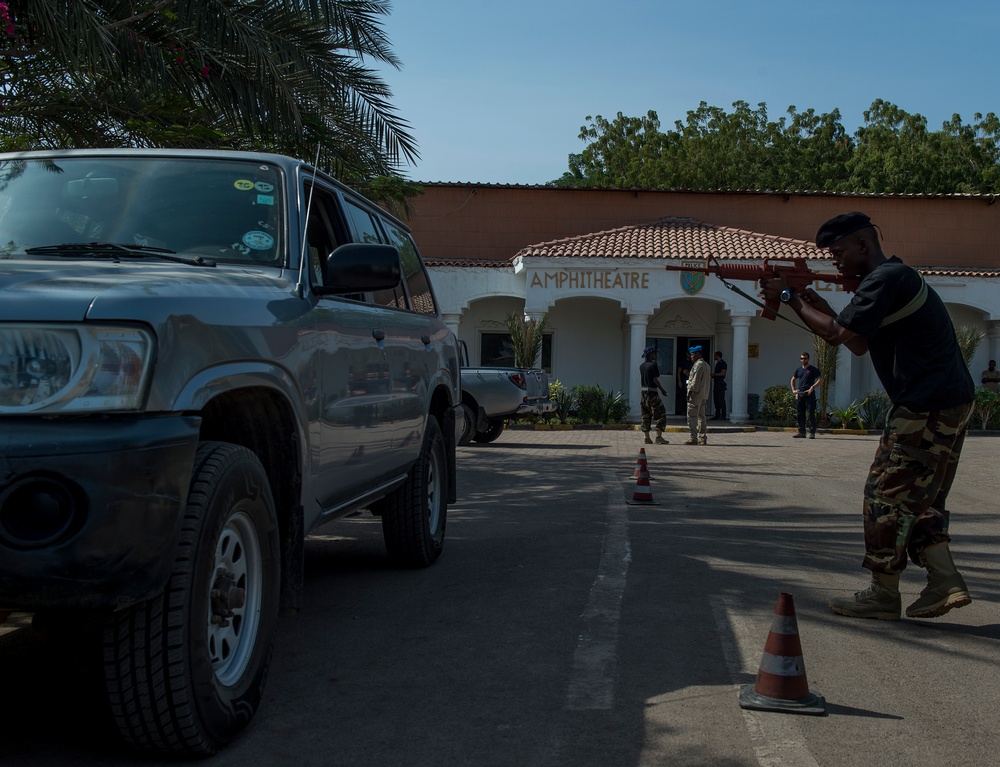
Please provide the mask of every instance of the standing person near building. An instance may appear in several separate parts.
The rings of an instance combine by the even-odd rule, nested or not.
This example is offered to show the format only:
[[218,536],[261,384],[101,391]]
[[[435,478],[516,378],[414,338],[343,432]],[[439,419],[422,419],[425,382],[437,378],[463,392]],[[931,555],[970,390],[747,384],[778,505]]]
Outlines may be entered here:
[[715,363],[712,375],[713,399],[715,412],[710,420],[725,420],[726,416],[726,405],[725,394],[727,387],[726,378],[728,366],[724,359],[721,351],[716,351],[714,355]]
[[987,389],[995,392],[1000,390],[1000,370],[996,370],[996,361],[991,359],[988,363],[988,368],[984,370],[981,376],[981,384]]
[[687,420],[690,433],[690,438],[684,443],[688,445],[707,444],[706,410],[711,378],[711,372],[707,364],[702,358],[702,346],[693,346],[688,349],[692,359],[692,363],[687,382]]
[[790,289],[782,276],[762,281],[763,297],[788,304],[813,332],[832,345],[843,344],[856,355],[870,354],[873,366],[893,404],[865,485],[863,509],[865,549],[863,566],[872,572],[871,585],[851,596],[829,600],[832,611],[853,617],[898,620],[901,614],[900,575],[909,560],[927,569],[927,584],[916,601],[905,608],[907,617],[931,618],[971,603],[972,599],[951,557],[947,498],[955,476],[972,411],[975,385],[960,352],[952,322],[942,300],[917,271],[895,257],[885,257],[873,223],[863,213],[848,213],[825,222],[817,232],[816,245],[829,249],[834,265],[842,275],[862,278],[849,304],[838,314],[811,288],[799,293]]
[[660,383],[660,373],[656,360],[656,349],[653,345],[643,349],[643,361],[640,365],[641,396],[640,400],[641,410],[641,429],[644,434],[644,444],[651,444],[655,441],[650,438],[651,425],[655,424],[656,431],[655,444],[670,444],[661,436],[666,425],[666,410],[659,395],[668,396],[667,392]]
[[810,355],[804,351],[800,356],[800,366],[794,370],[790,381],[790,387],[796,398],[798,432],[792,437],[797,438],[806,438],[807,414],[808,420],[809,438],[815,438],[816,430],[816,418],[817,398],[814,390],[823,382],[819,369],[810,364]]

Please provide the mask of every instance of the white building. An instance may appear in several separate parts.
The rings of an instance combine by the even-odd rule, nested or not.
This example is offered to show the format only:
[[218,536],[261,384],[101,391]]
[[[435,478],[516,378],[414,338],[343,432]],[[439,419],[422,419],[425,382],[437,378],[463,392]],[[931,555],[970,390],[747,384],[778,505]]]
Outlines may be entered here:
[[[723,264],[743,264],[751,272],[765,260],[788,265],[793,258],[805,259],[813,272],[836,274],[825,252],[806,241],[705,224],[690,218],[665,218],[658,221],[552,241],[523,248],[508,261],[446,263],[429,260],[444,319],[468,347],[475,364],[490,364],[483,356],[506,331],[504,318],[520,311],[530,319],[548,318],[543,362],[551,378],[569,386],[592,383],[627,395],[634,420],[638,420],[640,354],[646,345],[657,345],[663,385],[674,394],[667,401],[668,413],[682,413],[684,405],[675,379],[676,365],[691,344],[700,344],[710,365],[715,351],[721,351],[729,366],[727,400],[730,420],[738,424],[750,419],[749,405],[771,385],[787,385],[802,350],[815,356],[812,336],[806,329],[786,321],[765,319],[751,298],[757,296],[757,284],[747,281],[728,281],[748,296],[743,296],[713,274],[705,277],[696,272],[668,271],[665,266],[703,267],[710,255]],[[942,297],[956,326],[970,325],[983,330],[985,336],[970,367],[976,384],[989,359],[1000,359],[1000,275],[998,271],[919,267],[928,282]],[[881,386],[867,356],[858,358],[842,348],[829,397],[830,406],[846,406]],[[840,286],[818,281],[813,284],[838,311],[851,297]],[[785,308],[781,313],[798,323],[795,313]]]

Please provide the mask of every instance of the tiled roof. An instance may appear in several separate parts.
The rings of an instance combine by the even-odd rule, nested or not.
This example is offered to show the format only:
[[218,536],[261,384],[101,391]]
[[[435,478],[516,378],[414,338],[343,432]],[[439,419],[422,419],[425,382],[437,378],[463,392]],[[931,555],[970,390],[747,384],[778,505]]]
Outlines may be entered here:
[[511,269],[512,265],[510,260],[476,259],[469,258],[465,259],[425,259],[425,264],[430,267],[444,267],[448,266],[471,267],[502,268]]
[[[523,248],[506,262],[482,259],[427,260],[427,265],[433,267],[457,266],[465,267],[510,268],[518,257],[562,258],[634,258],[665,259],[703,259],[710,255],[727,261],[800,258],[829,261],[829,255],[811,242],[722,226],[709,225],[691,218],[667,217],[657,221],[540,243]],[[920,267],[922,273],[936,276],[1000,278],[1000,270],[957,269],[953,267]]]
[[978,277],[995,278],[1000,277],[1000,270],[994,269],[965,269],[949,267],[926,267],[922,266],[917,268],[921,273],[926,275],[941,276],[966,277]]
[[458,181],[423,181],[413,180],[414,184],[427,187],[486,189],[506,189],[521,190],[530,189],[558,191],[603,193],[610,192],[632,193],[639,192],[665,192],[687,194],[786,196],[882,199],[981,199],[992,201],[998,197],[995,193],[985,192],[965,193],[961,192],[947,193],[889,193],[867,192],[841,192],[821,190],[795,189],[776,190],[766,189],[725,189],[666,187],[561,187],[550,184],[534,184]]
[[726,259],[790,258],[829,259],[826,253],[807,241],[706,224],[690,218],[667,217],[655,222],[630,226],[531,245],[520,250],[514,257],[685,258],[704,258],[710,255]]

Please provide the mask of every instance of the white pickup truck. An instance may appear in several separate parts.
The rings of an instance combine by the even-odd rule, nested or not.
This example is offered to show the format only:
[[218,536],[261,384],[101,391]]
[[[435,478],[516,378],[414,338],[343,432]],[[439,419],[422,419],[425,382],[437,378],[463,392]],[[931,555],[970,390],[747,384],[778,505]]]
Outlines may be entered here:
[[464,446],[471,442],[488,443],[498,439],[508,419],[524,416],[541,415],[555,411],[556,405],[549,398],[549,385],[547,372],[540,368],[468,367],[468,349],[463,341],[461,345],[462,367],[460,373],[462,389],[462,405],[465,426],[458,439],[458,444]]

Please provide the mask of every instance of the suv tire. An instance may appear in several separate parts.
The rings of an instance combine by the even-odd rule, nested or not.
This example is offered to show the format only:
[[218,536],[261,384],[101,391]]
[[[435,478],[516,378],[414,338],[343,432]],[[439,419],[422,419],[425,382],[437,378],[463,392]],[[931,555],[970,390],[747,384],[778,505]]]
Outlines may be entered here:
[[251,721],[259,705],[270,660],[277,620],[280,577],[278,523],[268,479],[257,457],[248,449],[228,443],[204,442],[198,448],[183,525],[170,580],[162,595],[114,613],[104,633],[105,681],[116,725],[127,742],[140,750],[184,757],[213,755]]
[[436,417],[428,415],[421,452],[402,485],[377,504],[374,511],[381,514],[384,541],[388,555],[394,563],[412,567],[425,567],[431,565],[441,554],[445,533],[447,509],[447,464],[444,439]]

